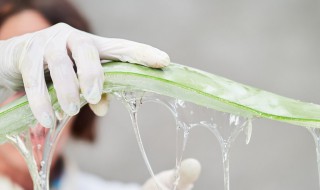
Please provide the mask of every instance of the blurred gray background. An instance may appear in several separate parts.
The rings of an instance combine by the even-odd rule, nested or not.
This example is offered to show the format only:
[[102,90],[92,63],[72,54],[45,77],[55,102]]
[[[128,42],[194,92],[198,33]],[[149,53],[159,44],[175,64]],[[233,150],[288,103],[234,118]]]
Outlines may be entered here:
[[[119,0],[115,1],[105,0],[73,0],[88,18],[92,25],[96,34],[103,36],[129,39],[152,45],[167,52],[173,61],[229,78],[233,80],[283,95],[309,102],[320,103],[320,0],[314,0],[197,0]],[[318,180],[314,142],[307,130],[301,127],[260,119],[253,122],[253,136],[249,145],[245,144],[244,135],[239,136],[231,151],[231,190],[318,190]],[[73,159],[77,161],[82,169],[99,175],[106,179],[143,183],[149,176],[137,145],[128,114],[123,105],[114,99],[111,103],[109,114],[99,120],[98,138],[97,143],[93,145],[71,141],[66,149],[66,153]],[[174,167],[175,159],[175,132],[173,118],[166,109],[154,104],[143,107],[140,119],[143,140],[152,165],[156,172]],[[195,186],[195,190],[223,190],[223,179],[221,153],[217,140],[205,128],[196,128],[190,135],[185,156],[197,158],[203,164],[203,172]]]

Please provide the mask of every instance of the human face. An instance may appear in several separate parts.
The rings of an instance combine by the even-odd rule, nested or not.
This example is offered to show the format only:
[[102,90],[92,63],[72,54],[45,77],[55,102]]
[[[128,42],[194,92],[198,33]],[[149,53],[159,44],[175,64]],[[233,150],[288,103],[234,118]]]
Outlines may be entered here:
[[50,24],[41,14],[36,11],[32,10],[25,10],[10,17],[3,23],[0,29],[0,40],[5,40],[13,37],[28,33],[37,31],[46,28],[50,26]]
[[[33,189],[33,184],[26,165],[24,160],[15,147],[11,144],[7,143],[0,146],[0,176],[3,175],[10,178],[14,183],[18,184],[26,190]],[[47,28],[50,24],[41,14],[36,11],[32,10],[26,10],[12,16],[6,20],[3,24],[0,29],[0,40],[5,40],[17,36]],[[53,158],[53,162],[52,167],[59,155],[61,154],[63,145],[68,137],[70,136],[70,121],[69,125],[65,127],[63,133],[60,137],[59,141],[56,147],[56,151]],[[1,104],[0,105],[1,106],[11,102],[16,99],[24,95],[23,91],[17,93]]]

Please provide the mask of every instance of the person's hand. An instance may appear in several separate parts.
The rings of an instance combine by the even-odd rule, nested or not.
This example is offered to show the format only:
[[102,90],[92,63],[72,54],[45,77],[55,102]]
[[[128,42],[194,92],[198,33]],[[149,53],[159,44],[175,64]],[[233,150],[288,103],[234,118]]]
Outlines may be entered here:
[[[32,111],[36,119],[45,127],[51,127],[54,122],[54,115],[46,85],[44,72],[49,71],[54,87],[56,90],[59,103],[63,111],[70,116],[77,114],[80,107],[80,91],[89,104],[97,104],[101,99],[104,75],[100,61],[100,59],[117,60],[133,63],[138,63],[149,67],[160,68],[169,64],[170,60],[167,54],[157,49],[147,45],[120,39],[104,38],[80,31],[64,23],[60,23],[46,29],[16,37],[4,41],[0,41],[0,91],[4,91],[5,89],[18,90],[24,87]],[[94,111],[98,114],[102,114],[106,111],[97,106],[90,106],[98,109]],[[77,69],[77,73],[75,73],[72,60],[74,60]],[[101,101],[106,103],[106,100]]]
[[[177,190],[191,190],[193,187],[194,182],[197,180],[200,174],[201,170],[201,166],[199,162],[197,160],[193,159],[187,159],[183,161],[182,161],[180,169],[180,178],[179,183],[177,187]],[[161,190],[171,190],[171,187],[172,189],[175,178],[175,170],[167,170],[169,171],[164,171],[155,176],[156,179],[159,183]],[[151,178],[143,185],[142,190],[158,190],[158,188],[153,178]]]

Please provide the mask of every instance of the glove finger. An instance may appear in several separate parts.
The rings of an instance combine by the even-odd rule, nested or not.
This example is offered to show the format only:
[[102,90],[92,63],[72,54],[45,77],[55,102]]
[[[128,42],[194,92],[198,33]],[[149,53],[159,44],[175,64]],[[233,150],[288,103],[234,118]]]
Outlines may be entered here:
[[67,114],[71,116],[76,115],[79,111],[80,107],[80,103],[79,86],[77,77],[73,68],[73,64],[71,60],[68,55],[66,50],[64,51],[60,49],[51,49],[50,51],[46,51],[45,58],[49,68],[54,87],[56,91],[58,100],[61,107],[63,111]]
[[107,114],[109,105],[108,95],[106,94],[102,94],[101,99],[97,104],[89,104],[89,106],[94,113],[98,116],[105,116]]
[[43,60],[43,56],[38,56],[32,57],[29,55],[37,55],[36,49],[31,48],[26,56],[21,62],[20,67],[24,85],[30,108],[34,115],[41,125],[48,128],[52,127],[54,124],[54,116],[49,95],[45,81],[44,75]]
[[[197,160],[193,159],[187,159],[183,161],[182,160],[181,166],[179,171],[180,173],[180,179],[177,188],[177,190],[191,190],[193,187],[194,182],[197,180],[200,174],[201,169],[201,165],[200,164]],[[176,171],[174,170],[168,170],[160,173],[155,176],[155,177],[160,184],[162,190],[168,190],[173,188],[175,177]],[[143,190],[156,189],[157,189],[157,186],[154,180],[155,179],[150,178],[143,186]]]
[[101,65],[98,51],[89,37],[79,32],[73,32],[68,39],[68,46],[72,52],[72,56],[77,66],[77,73],[79,81],[80,88],[82,93],[83,93],[84,97],[88,102],[92,104],[96,104],[100,101],[101,97],[103,84],[104,80],[104,75],[103,70]]
[[194,183],[198,178],[200,174],[201,170],[201,167],[200,162],[194,159],[190,158],[182,161],[180,169],[180,178],[179,183],[177,189],[180,190],[187,190],[192,189]]
[[148,179],[142,187],[142,190],[156,190],[160,188],[162,190],[170,190],[170,187],[172,187],[174,181],[174,177],[175,171],[173,170],[169,170],[161,172],[155,176],[156,180],[152,178]]
[[145,66],[156,68],[161,68],[165,66],[169,65],[170,61],[168,54],[158,49],[148,45],[122,39],[104,38],[97,36],[92,35],[93,40],[98,50],[101,59],[118,60],[125,62],[136,63],[141,64]]

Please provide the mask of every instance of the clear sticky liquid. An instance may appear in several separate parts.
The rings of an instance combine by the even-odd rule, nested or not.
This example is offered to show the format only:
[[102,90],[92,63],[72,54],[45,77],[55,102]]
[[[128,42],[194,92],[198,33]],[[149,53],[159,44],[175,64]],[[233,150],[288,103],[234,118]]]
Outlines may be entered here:
[[19,134],[9,135],[11,134],[6,135],[7,140],[15,146],[24,158],[28,167],[31,177],[33,181],[34,190],[49,190],[49,178],[51,162],[55,147],[60,134],[63,128],[69,119],[69,117],[65,116],[60,120],[56,120],[56,124],[53,128],[49,129],[45,128],[38,124],[34,124],[33,126],[30,126],[30,129]]
[[[205,127],[214,134],[218,140],[222,151],[223,170],[224,178],[224,190],[230,190],[230,182],[229,173],[230,169],[229,165],[230,151],[232,144],[241,131],[245,130],[246,138],[246,142],[249,143],[252,131],[252,122],[251,117],[247,118],[217,111],[177,99],[157,95],[152,93],[132,92],[134,91],[126,92],[116,93],[116,96],[124,102],[130,114],[133,126],[140,149],[141,153],[149,172],[153,178],[158,189],[170,189],[174,190],[178,189],[180,178],[180,170],[181,164],[186,147],[188,138],[190,133],[194,127]],[[154,175],[154,173],[146,154],[140,134],[137,119],[139,108],[143,103],[147,103],[152,102],[158,103],[167,107],[174,117],[176,124],[176,154],[175,177],[170,187],[166,187],[158,181]]]
[[[179,183],[181,178],[180,173],[181,164],[186,147],[189,135],[194,127],[204,127],[211,131],[218,140],[222,151],[223,171],[224,179],[224,190],[230,190],[229,170],[230,171],[229,165],[230,151],[232,144],[241,131],[245,130],[247,144],[250,140],[252,129],[251,117],[247,118],[221,112],[177,99],[139,91],[117,91],[119,92],[113,94],[124,103],[129,113],[132,122],[132,126],[142,155],[144,161],[150,174],[154,180],[155,186],[158,190],[165,189],[170,189],[174,190],[179,189]],[[165,106],[174,117],[176,125],[176,144],[175,175],[171,185],[166,184],[166,186],[156,179],[141,138],[138,121],[138,112],[142,104],[150,102],[157,103]],[[56,114],[59,119],[54,127],[50,129],[46,129],[39,125],[31,126],[29,131],[26,131],[18,135],[6,135],[7,140],[15,145],[26,161],[34,184],[34,190],[49,190],[49,177],[51,162],[55,146],[61,132],[69,118],[62,114]]]
[[[221,147],[224,179],[224,190],[230,190],[230,152],[232,144],[240,133],[244,131],[246,138],[246,143],[249,144],[252,133],[252,118],[249,116],[245,117],[221,112],[180,100],[139,91],[133,91],[131,90],[114,93],[126,106],[132,121],[132,124],[141,153],[149,171],[155,182],[157,189],[170,189],[174,190],[179,189],[180,173],[181,162],[187,145],[188,138],[194,127],[205,127],[216,137]],[[150,102],[155,102],[165,106],[174,117],[176,125],[176,153],[175,176],[170,187],[166,187],[157,180],[149,161],[140,135],[138,121],[138,112],[141,105]],[[8,141],[16,146],[24,158],[28,166],[34,185],[34,190],[49,190],[49,176],[51,161],[56,143],[62,130],[69,118],[66,116],[58,114],[56,118],[60,118],[52,129],[46,129],[41,126],[36,124],[30,126],[30,130],[23,132],[19,135],[13,134],[7,134],[6,137]],[[319,177],[319,188],[320,186],[320,129],[316,128],[308,128],[314,139],[316,147],[317,158]]]
[[318,128],[307,128],[308,130],[311,134],[314,140],[316,149],[317,162],[318,170],[318,176],[319,180],[318,178],[319,187],[320,189],[320,129]]

